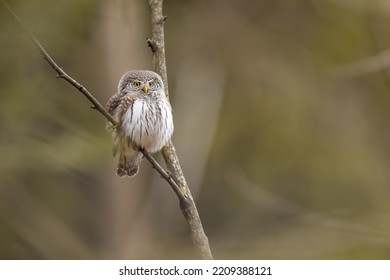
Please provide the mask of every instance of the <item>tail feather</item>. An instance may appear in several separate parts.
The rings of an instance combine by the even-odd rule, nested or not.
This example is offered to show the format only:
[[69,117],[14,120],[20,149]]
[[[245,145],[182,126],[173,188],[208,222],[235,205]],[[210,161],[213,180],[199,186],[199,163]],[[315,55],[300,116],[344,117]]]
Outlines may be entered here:
[[139,169],[139,165],[142,161],[143,157],[142,153],[138,152],[136,154],[130,155],[125,155],[121,154],[119,158],[119,160],[117,168],[117,175],[122,178],[126,176],[131,177],[135,176],[138,173]]
[[118,164],[117,171],[117,175],[122,178],[126,176],[131,177],[135,176],[138,172],[139,170],[139,166],[127,166],[122,164],[124,163],[120,162]]

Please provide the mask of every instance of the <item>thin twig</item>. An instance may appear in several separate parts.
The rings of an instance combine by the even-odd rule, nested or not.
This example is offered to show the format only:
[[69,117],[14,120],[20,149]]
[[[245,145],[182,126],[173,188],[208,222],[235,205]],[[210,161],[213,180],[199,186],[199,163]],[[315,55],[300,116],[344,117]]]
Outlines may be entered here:
[[170,185],[176,194],[179,198],[182,204],[183,203],[188,199],[186,196],[187,195],[182,194],[180,189],[172,176],[163,169],[151,155],[144,150],[142,149],[140,149],[140,150],[148,160],[151,164],[153,168],[157,170],[157,171]]
[[[60,67],[57,64],[51,57],[38,40],[33,34],[25,25],[21,20],[13,11],[4,0],[0,0],[3,4],[8,10],[29,36],[41,54],[43,58],[53,69],[57,73],[57,77],[65,80],[71,84],[85,96],[92,104],[91,108],[95,109],[103,115],[108,121],[112,123],[114,127],[118,126],[118,123],[91,93],[82,85],[69,75]],[[154,159],[146,150],[140,150],[143,154],[152,165],[157,172],[164,178],[176,193],[181,191],[180,189],[173,179]],[[187,199],[183,196],[181,201],[185,201]]]
[[157,49],[157,45],[155,41],[154,41],[149,38],[146,39],[147,44],[151,49],[151,50],[153,53],[156,52]]
[[35,45],[38,49],[42,56],[54,70],[57,74],[57,77],[65,80],[75,87],[77,89],[93,104],[92,108],[97,110],[106,117],[106,119],[112,123],[115,128],[118,124],[115,120],[101,104],[97,100],[86,88],[71,77],[60,67],[56,63],[46,51],[38,40],[33,34],[25,25],[21,20],[13,11],[6,2],[2,0],[3,5],[4,5],[29,36]]

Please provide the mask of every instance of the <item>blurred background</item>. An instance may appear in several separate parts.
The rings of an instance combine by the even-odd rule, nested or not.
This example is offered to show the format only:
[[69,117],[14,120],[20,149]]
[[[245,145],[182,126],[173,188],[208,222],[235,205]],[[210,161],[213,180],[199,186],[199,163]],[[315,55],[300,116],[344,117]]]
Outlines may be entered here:
[[[164,13],[168,18],[165,27],[169,91],[175,119],[174,141],[186,178],[194,195],[215,259],[390,259],[390,126],[390,5],[388,0],[211,0],[165,0]],[[41,57],[27,36],[4,7],[0,5],[0,252],[0,259],[190,259],[198,257],[194,252],[187,227],[174,193],[145,160],[138,175],[132,179],[119,179],[115,174],[117,159],[112,157],[111,137],[105,129],[105,120],[80,93],[63,80],[56,79],[54,72]],[[104,104],[116,91],[117,83],[124,72],[130,69],[151,69],[151,54],[144,41],[150,34],[150,15],[146,0],[95,1],[91,0],[50,1],[7,0],[10,5],[64,70],[86,87]]]

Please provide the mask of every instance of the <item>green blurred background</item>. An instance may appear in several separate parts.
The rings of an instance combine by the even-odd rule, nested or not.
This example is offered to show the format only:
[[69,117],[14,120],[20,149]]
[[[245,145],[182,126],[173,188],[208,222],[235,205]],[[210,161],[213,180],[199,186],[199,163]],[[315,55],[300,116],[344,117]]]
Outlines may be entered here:
[[[211,0],[165,0],[164,12],[168,17],[165,27],[170,98],[174,109],[175,131],[173,139],[185,174],[191,188],[215,257],[219,259],[390,259],[390,129],[388,122],[390,115],[390,6],[387,0]],[[89,102],[65,81],[57,79],[24,32],[15,22],[5,8],[0,4],[0,259],[151,259],[196,258],[186,225],[173,192],[145,160],[136,178],[121,180],[115,176],[116,160],[111,155],[111,139],[105,128],[105,119],[90,107]],[[146,0],[95,1],[91,0],[47,1],[8,0],[10,4],[61,67],[85,86],[104,104],[116,90],[118,80],[128,69],[151,69],[151,54],[144,41],[150,34],[150,16]]]

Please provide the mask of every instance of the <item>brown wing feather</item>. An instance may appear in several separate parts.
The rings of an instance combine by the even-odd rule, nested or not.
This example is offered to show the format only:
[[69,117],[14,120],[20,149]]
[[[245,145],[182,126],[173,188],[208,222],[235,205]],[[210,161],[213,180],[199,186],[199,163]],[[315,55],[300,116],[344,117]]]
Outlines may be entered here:
[[128,94],[124,96],[120,96],[117,94],[110,98],[110,99],[107,103],[106,107],[109,112],[119,124],[119,127],[114,128],[109,122],[106,127],[113,132],[113,155],[115,156],[117,153],[124,140],[124,134],[121,128],[122,120],[124,114],[134,102],[136,98],[134,95]]
[[130,107],[132,107],[132,106],[136,99],[136,97],[130,94],[127,94],[120,99],[120,102],[114,110],[113,117],[120,123],[123,117],[123,116]]
[[114,95],[107,101],[106,108],[111,115],[114,115],[114,113],[119,104],[120,104],[121,100],[121,97],[118,93]]

